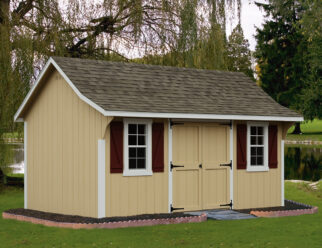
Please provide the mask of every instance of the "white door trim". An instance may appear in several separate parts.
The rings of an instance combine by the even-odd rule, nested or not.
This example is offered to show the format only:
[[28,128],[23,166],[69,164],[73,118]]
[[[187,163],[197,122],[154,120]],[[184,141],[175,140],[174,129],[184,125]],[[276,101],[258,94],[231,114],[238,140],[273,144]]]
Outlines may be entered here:
[[284,190],[284,140],[281,140],[281,206],[282,206],[286,205],[284,203],[284,196],[285,198],[284,193],[285,193]]
[[28,181],[27,164],[27,123],[28,122],[24,121],[24,208],[27,209],[28,205],[28,199],[27,195],[28,189]]
[[169,118],[168,123],[168,171],[169,175],[168,180],[168,198],[169,196],[168,203],[168,212],[171,213],[171,208],[173,201],[173,181],[171,167],[170,165],[172,160],[172,134],[171,121]]
[[[231,162],[230,175],[230,199],[232,203],[234,203],[233,198],[233,194],[234,194],[233,190],[234,184],[233,168],[234,163],[233,154],[234,144],[233,146],[234,138],[234,123],[232,120],[231,124],[230,133],[230,158]],[[232,207],[233,209],[233,204]]]
[[105,139],[99,139],[97,148],[98,152],[98,166],[97,170],[98,174],[98,200],[97,205],[98,203],[97,216],[98,218],[102,218],[106,217],[105,208],[106,210],[105,187],[106,185],[105,180],[106,176],[105,167],[106,166],[105,159]]

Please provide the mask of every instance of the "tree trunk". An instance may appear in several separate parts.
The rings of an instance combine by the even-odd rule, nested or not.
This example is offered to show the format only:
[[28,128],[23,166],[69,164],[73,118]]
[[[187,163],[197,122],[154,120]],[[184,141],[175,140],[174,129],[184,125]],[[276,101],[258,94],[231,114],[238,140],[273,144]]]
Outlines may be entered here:
[[300,122],[296,122],[295,124],[295,128],[293,132],[291,133],[294,134],[302,134],[300,126]]
[[0,24],[2,24],[6,22],[7,20],[8,22],[9,12],[9,0],[0,0]]

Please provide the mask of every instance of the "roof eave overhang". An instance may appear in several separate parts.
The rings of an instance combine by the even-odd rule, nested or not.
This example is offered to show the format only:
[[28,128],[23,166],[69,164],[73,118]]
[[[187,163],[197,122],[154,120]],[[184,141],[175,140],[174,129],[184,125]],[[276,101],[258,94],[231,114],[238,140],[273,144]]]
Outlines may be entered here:
[[39,85],[46,72],[51,64],[58,71],[78,96],[82,100],[88,104],[99,112],[104,116],[127,117],[155,118],[170,118],[183,119],[224,120],[242,120],[265,121],[274,121],[297,122],[304,121],[303,117],[264,116],[242,115],[228,115],[206,114],[179,113],[167,113],[139,112],[117,111],[107,111],[86,97],[82,94],[80,92],[63,71],[54,60],[53,58],[50,58],[41,72],[32,88],[30,90],[22,103],[14,116],[14,122],[23,122],[24,120],[21,114],[25,108],[28,102]]
[[187,119],[220,120],[241,120],[264,121],[275,121],[296,122],[304,121],[303,117],[271,116],[264,116],[242,115],[228,115],[206,114],[200,114],[178,113],[161,113],[143,112],[109,111],[105,111],[105,116],[124,117],[131,117],[152,118],[156,118]]

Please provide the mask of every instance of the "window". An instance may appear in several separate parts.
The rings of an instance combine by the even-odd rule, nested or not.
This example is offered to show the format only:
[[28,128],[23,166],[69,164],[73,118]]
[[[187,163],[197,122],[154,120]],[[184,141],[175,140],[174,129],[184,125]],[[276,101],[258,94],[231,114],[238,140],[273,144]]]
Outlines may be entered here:
[[152,121],[148,120],[125,119],[124,122],[124,169],[123,176],[131,176],[152,175],[151,162],[151,139],[152,141],[151,132],[151,125]]
[[247,130],[247,171],[267,171],[268,169],[268,123],[248,123]]

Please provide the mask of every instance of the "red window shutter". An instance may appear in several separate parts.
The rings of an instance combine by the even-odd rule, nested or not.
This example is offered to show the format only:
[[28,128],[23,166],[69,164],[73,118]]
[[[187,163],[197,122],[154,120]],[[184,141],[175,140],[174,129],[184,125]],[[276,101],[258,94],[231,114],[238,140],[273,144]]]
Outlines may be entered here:
[[155,172],[163,172],[164,170],[164,124],[162,123],[153,123],[152,126],[152,171]]
[[276,168],[278,167],[277,150],[277,145],[278,147],[277,140],[277,136],[278,130],[277,126],[269,126],[269,168]]
[[122,173],[123,171],[123,122],[111,122],[110,127],[110,172],[113,173]]
[[247,156],[246,158],[247,150],[247,126],[245,125],[237,125],[237,169],[246,169],[247,161]]

